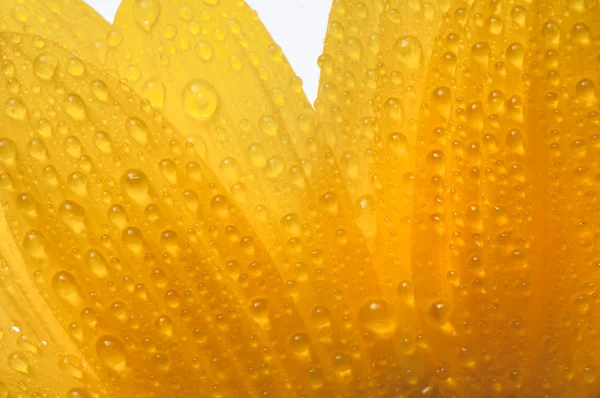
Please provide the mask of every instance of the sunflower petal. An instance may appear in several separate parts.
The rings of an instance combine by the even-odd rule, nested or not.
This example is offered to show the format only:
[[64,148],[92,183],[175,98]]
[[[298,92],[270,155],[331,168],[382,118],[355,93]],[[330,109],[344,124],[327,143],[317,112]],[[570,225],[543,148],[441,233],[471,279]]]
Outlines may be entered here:
[[[0,375],[0,394],[19,391],[25,385],[30,392],[39,394],[45,391],[69,395],[84,389],[86,384],[95,392],[102,391],[103,385],[94,372],[79,354],[77,348],[45,302],[46,294],[43,290],[39,290],[39,282],[43,276],[41,270],[36,270],[33,279],[11,234],[2,210],[0,210],[0,253],[2,264],[0,288],[0,338],[3,342],[0,346]],[[55,378],[56,374],[62,374],[61,378]]]
[[110,24],[99,15],[96,11],[81,0],[52,0],[38,1],[4,0],[0,5],[0,31],[10,31],[38,35],[48,40],[54,41],[71,50],[76,50],[82,58],[95,62],[100,62],[104,59],[105,43],[109,32]]
[[[13,89],[0,91],[0,102],[6,105],[0,119],[3,135],[0,139],[3,199],[10,225],[30,276],[39,271],[38,289],[45,292],[46,313],[57,318],[110,395],[128,396],[151,388],[162,396],[184,395],[258,395],[262,390],[281,397],[288,388],[309,388],[308,378],[290,384],[274,373],[291,374],[304,373],[319,363],[325,350],[311,352],[310,338],[287,286],[275,268],[275,263],[233,202],[201,159],[193,144],[184,140],[147,101],[141,101],[130,88],[50,43],[25,35],[5,34],[0,39],[0,53],[5,60],[4,77]],[[290,350],[296,348],[303,361],[294,361]],[[298,344],[288,342],[292,332],[301,337]]]
[[[325,123],[333,127],[337,153],[343,160],[358,154],[357,171],[349,183],[351,196],[373,195],[377,222],[371,250],[378,262],[377,272],[389,276],[403,297],[412,286],[416,318],[404,318],[421,329],[427,345],[424,368],[410,374],[428,376],[437,365],[441,381],[437,385],[444,394],[534,396],[542,386],[552,395],[591,396],[595,387],[598,345],[581,328],[594,322],[589,285],[594,280],[592,267],[598,260],[597,236],[599,216],[596,197],[598,176],[598,41],[593,39],[600,16],[595,2],[532,2],[508,6],[499,2],[388,2],[380,7],[352,1],[335,1],[332,10],[322,66],[321,90],[317,108]],[[367,43],[379,33],[378,55],[353,59],[354,43]]]
[[[472,385],[467,378],[455,378],[456,388],[476,394],[498,385],[506,392],[532,395],[546,379],[554,395],[586,396],[593,390],[584,383],[569,386],[560,375],[562,366],[553,364],[555,355],[560,355],[559,363],[581,363],[583,368],[596,368],[593,352],[598,348],[589,338],[577,337],[578,326],[564,325],[560,318],[574,310],[576,323],[585,324],[592,320],[586,304],[577,304],[578,299],[585,303],[587,295],[580,289],[592,274],[588,264],[598,253],[582,251],[597,230],[598,210],[595,206],[593,179],[585,174],[598,167],[597,156],[585,152],[585,139],[596,141],[594,114],[598,106],[592,86],[597,70],[594,64],[598,46],[578,39],[579,31],[598,23],[598,13],[585,14],[566,1],[562,6],[541,1],[527,6],[503,7],[493,4],[474,3],[471,7],[458,6],[449,12],[454,18],[445,22],[439,33],[442,40],[434,45],[425,83],[418,134],[421,139],[416,150],[416,169],[413,226],[413,270],[428,268],[428,273],[414,273],[415,297],[424,312],[441,299],[455,310],[448,321],[451,325],[478,324],[483,328],[477,331],[457,331],[457,336],[436,332],[430,325],[425,332],[437,340],[438,360],[453,368],[465,366],[475,369],[485,367],[491,371],[480,378],[480,385]],[[569,290],[562,280],[564,260],[579,270]],[[455,50],[457,68],[448,68],[447,49]],[[494,332],[506,337],[491,342],[485,337],[493,324]],[[560,354],[542,342],[556,338]],[[491,368],[486,363],[486,358],[505,358]],[[514,347],[521,347],[518,357],[504,356]],[[459,347],[457,352],[443,350],[451,341]],[[551,299],[549,292],[556,290],[563,292]],[[568,8],[572,11],[564,14],[554,11]],[[498,313],[489,312],[494,307],[502,308]]]
[[[358,310],[367,297],[379,297],[379,279],[362,277],[372,273],[373,265],[363,237],[354,220],[356,205],[349,200],[339,169],[312,110],[301,89],[301,81],[294,74],[281,51],[266,31],[253,11],[243,1],[183,1],[175,5],[164,2],[128,0],[122,3],[115,20],[115,29],[123,36],[123,42],[109,52],[108,66],[115,69],[193,142],[204,149],[204,160],[229,190],[273,258],[274,264],[284,280],[297,291],[296,304],[306,324],[312,328],[315,336],[323,333],[322,341],[329,341],[331,328],[315,323],[314,313],[324,307],[330,312],[336,329],[352,323],[355,330],[362,330],[356,318]],[[359,333],[348,330],[343,342],[337,342],[347,356],[359,340]],[[330,363],[335,350],[325,349],[325,363]],[[355,310],[351,317],[345,317],[342,310],[346,306]]]

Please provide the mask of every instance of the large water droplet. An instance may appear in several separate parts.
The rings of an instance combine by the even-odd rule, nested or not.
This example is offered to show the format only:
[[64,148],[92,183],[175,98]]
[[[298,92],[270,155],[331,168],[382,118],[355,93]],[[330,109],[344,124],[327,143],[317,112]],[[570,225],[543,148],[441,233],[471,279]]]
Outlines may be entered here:
[[149,183],[147,177],[143,172],[136,170],[129,170],[125,172],[122,178],[122,182],[123,188],[128,197],[138,204],[143,204],[149,201]]
[[450,313],[450,305],[447,301],[443,300],[438,300],[431,305],[428,314],[430,321],[438,325],[442,326],[446,324],[448,320]]
[[99,358],[103,365],[115,371],[119,372],[125,370],[126,366],[126,360],[125,349],[123,345],[116,337],[109,335],[104,335],[99,338],[96,343],[96,351]]
[[164,104],[166,92],[166,89],[163,83],[158,79],[150,79],[144,83],[141,93],[143,98],[148,99],[153,107],[158,108],[162,108]]
[[76,280],[72,274],[66,271],[60,271],[53,276],[51,284],[57,295],[62,299],[68,303],[74,306],[79,306],[82,301],[82,297],[81,290]]
[[23,121],[27,116],[27,110],[23,101],[19,98],[10,98],[5,102],[4,106],[5,112],[8,116],[17,121]]
[[85,219],[84,208],[76,203],[68,200],[61,203],[59,207],[59,215],[61,219],[71,230],[77,234],[81,234],[85,232],[86,228],[85,223]]
[[58,65],[58,61],[57,57],[53,54],[49,53],[42,53],[34,60],[33,65],[33,69],[35,74],[40,78],[44,80],[48,80],[52,79],[54,75]]
[[402,37],[397,40],[396,45],[396,55],[399,60],[404,63],[405,66],[409,68],[415,69],[419,68],[421,60],[422,50],[422,46],[418,39],[413,36],[408,35]]
[[161,5],[159,0],[135,0],[133,6],[133,18],[140,28],[147,32],[149,32],[156,23],[158,19],[161,12]]
[[381,337],[391,337],[394,333],[396,329],[396,323],[393,310],[385,300],[377,299],[373,299],[365,302],[360,309],[358,319],[362,326]]
[[67,96],[65,104],[65,110],[68,115],[74,119],[78,121],[82,121],[86,119],[87,115],[87,110],[86,106],[84,102],[80,96],[76,94],[71,94]]
[[29,363],[27,357],[24,353],[20,351],[16,351],[8,355],[7,361],[9,366],[14,370],[24,374],[28,374],[29,370]]
[[145,122],[140,119],[136,117],[130,117],[126,122],[126,129],[129,134],[135,141],[141,145],[147,145],[148,139],[148,128]]
[[197,79],[189,82],[184,88],[182,94],[182,98],[184,110],[188,115],[200,120],[209,120],[215,113],[218,106],[218,98],[217,93],[211,84],[204,80]]

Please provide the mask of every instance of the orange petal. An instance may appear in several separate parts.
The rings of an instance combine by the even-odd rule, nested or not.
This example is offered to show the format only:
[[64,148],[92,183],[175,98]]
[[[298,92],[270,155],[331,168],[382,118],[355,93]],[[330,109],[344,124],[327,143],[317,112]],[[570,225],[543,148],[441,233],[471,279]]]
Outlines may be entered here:
[[[231,193],[271,255],[279,273],[295,291],[295,300],[306,324],[310,326],[315,337],[323,332],[323,341],[336,341],[335,331],[353,324],[338,343],[347,356],[358,343],[361,330],[358,312],[366,297],[379,297],[379,278],[367,278],[373,267],[364,239],[354,220],[356,205],[349,200],[339,169],[312,110],[301,89],[301,82],[294,74],[281,51],[268,34],[253,11],[243,2],[210,1],[178,3],[124,1],[117,14],[114,27],[124,38],[122,43],[110,51],[108,65],[117,69],[120,76],[126,79],[181,131],[200,147],[205,148],[204,159]],[[332,330],[314,323],[312,313],[322,305],[333,315]],[[328,364],[335,350],[322,348]],[[346,305],[353,309],[350,317],[345,317],[342,310]]]

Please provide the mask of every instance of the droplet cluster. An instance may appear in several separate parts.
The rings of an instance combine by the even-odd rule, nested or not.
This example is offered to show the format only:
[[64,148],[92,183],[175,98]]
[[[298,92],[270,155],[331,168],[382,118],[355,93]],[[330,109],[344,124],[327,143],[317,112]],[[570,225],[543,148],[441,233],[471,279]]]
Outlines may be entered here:
[[321,70],[319,97],[312,108],[302,92],[302,84],[256,15],[242,0],[124,0],[111,27],[83,4],[57,0],[42,3],[11,0],[0,5],[0,31],[0,53],[0,201],[0,397],[457,397],[594,397],[600,390],[597,320],[600,261],[600,119],[599,114],[600,12],[594,0],[528,1],[333,1],[323,54],[316,60]]

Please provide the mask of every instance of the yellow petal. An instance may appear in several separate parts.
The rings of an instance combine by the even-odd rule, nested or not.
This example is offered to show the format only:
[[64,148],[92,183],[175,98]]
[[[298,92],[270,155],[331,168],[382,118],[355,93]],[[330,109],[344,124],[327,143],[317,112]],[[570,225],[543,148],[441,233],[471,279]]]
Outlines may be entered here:
[[[68,396],[222,396],[408,396],[539,396],[592,397],[597,394],[598,344],[596,334],[599,210],[598,42],[593,28],[600,25],[597,4],[584,1],[541,1],[518,5],[495,2],[334,1],[325,51],[318,115],[311,110],[289,65],[253,12],[243,2],[134,0],[122,3],[114,30],[108,34],[110,75],[42,39],[10,33],[0,37],[4,90],[0,92],[0,186],[7,225],[0,232],[13,234],[0,248],[6,263],[0,327],[11,328],[16,319],[29,336],[41,336],[50,348],[31,354],[31,345],[11,333],[0,394],[25,387]],[[73,380],[73,369],[55,361],[74,351],[86,376]],[[126,83],[147,99],[142,101]]]
[[[283,371],[295,366],[262,350],[267,338],[266,321],[284,345],[286,333],[276,333],[282,326],[303,328],[292,302],[284,296],[285,287],[267,253],[193,148],[145,102],[141,102],[127,87],[82,62],[81,74],[68,73],[74,57],[49,42],[40,49],[36,39],[15,34],[2,36],[0,51],[15,69],[11,78],[36,89],[31,91],[2,92],[0,102],[6,105],[0,122],[9,135],[2,138],[3,181],[11,227],[31,274],[41,271],[40,288],[47,292],[46,301],[79,349],[113,394],[128,396],[151,387],[166,397],[173,391],[206,394],[214,390],[226,395],[241,391],[256,391],[260,383],[252,384],[250,374],[262,366],[267,375],[273,366]],[[56,58],[55,71],[50,75],[39,56]],[[274,392],[284,387],[278,378],[269,384]],[[240,361],[230,363],[226,356],[235,355]]]
[[[568,1],[519,4],[443,2],[388,2],[380,7],[352,1],[338,1],[332,9],[322,66],[321,89],[317,108],[324,122],[333,126],[337,155],[344,161],[357,155],[355,178],[349,178],[353,197],[373,194],[377,221],[371,251],[377,260],[377,272],[389,276],[401,296],[413,285],[415,312],[420,322],[408,315],[403,319],[421,328],[428,348],[423,352],[432,369],[424,368],[426,378],[438,367],[439,387],[443,394],[535,396],[543,387],[551,394],[570,396],[592,396],[597,365],[595,339],[582,330],[595,322],[592,307],[593,266],[598,260],[597,236],[598,146],[598,42],[592,38],[600,16],[595,3]],[[378,53],[355,56],[358,41],[366,48],[374,34],[380,34]],[[410,379],[422,374],[410,365]]]
[[9,31],[26,33],[41,36],[48,40],[57,42],[69,50],[76,50],[82,58],[97,62],[102,61],[104,57],[105,45],[110,26],[96,11],[81,0],[3,0],[0,6],[0,31]]
[[[32,274],[25,265],[17,244],[13,239],[2,210],[0,221],[0,249],[2,265],[0,288],[0,359],[0,394],[19,391],[25,386],[28,391],[39,394],[48,391],[64,396],[68,393],[76,392],[88,385],[95,391],[100,391],[103,387],[95,373],[77,351],[77,348],[51,310],[51,303],[44,302],[48,295],[38,287],[44,276],[42,270],[37,270]],[[57,373],[63,377],[57,378]]]
[[[123,38],[123,42],[109,52],[108,63],[158,109],[186,136],[204,150],[203,155],[208,165],[230,191],[270,254],[279,273],[294,290],[295,300],[305,323],[312,328],[315,339],[320,333],[335,342],[334,332],[314,324],[312,313],[324,305],[334,318],[335,328],[352,325],[357,331],[349,330],[344,337],[343,347],[348,356],[361,334],[356,315],[366,297],[379,297],[379,278],[364,278],[373,268],[364,239],[354,221],[356,206],[349,199],[336,162],[301,88],[301,83],[253,11],[242,1],[212,1],[171,3],[155,1],[124,1],[115,18],[115,28]],[[347,305],[354,309],[351,318],[346,320],[340,309]],[[323,349],[326,364],[330,362],[334,350]]]

